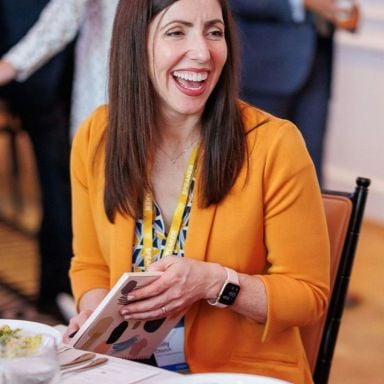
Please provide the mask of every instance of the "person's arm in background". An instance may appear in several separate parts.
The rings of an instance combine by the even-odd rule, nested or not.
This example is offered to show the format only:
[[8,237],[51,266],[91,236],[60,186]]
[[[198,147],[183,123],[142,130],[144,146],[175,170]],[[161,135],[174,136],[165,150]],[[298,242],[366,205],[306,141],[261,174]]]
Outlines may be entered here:
[[13,80],[24,81],[51,58],[73,40],[79,30],[84,12],[84,9],[88,0],[51,0],[43,10],[38,20],[26,35],[13,47],[4,55],[0,61],[0,85],[4,85]]
[[268,20],[282,22],[292,22],[292,9],[290,4],[290,0],[270,0],[266,1],[254,0],[229,0],[230,8],[234,14],[236,14],[246,19],[255,20]]
[[340,9],[334,0],[270,0],[266,1],[254,0],[229,0],[231,10],[236,14],[246,19],[263,20],[269,20],[279,22],[303,22],[305,19],[305,12],[306,10],[317,14],[328,21],[334,23],[337,13]]
[[305,20],[306,16],[306,11],[304,7],[303,0],[289,0],[290,5],[291,9],[292,18],[294,22],[302,22]]
[[316,14],[327,21],[333,24],[336,22],[337,15],[342,9],[337,6],[337,2],[334,0],[302,0],[305,8],[309,11]]
[[306,15],[306,11],[308,11],[316,14],[329,22],[334,23],[335,21],[335,16],[339,10],[337,3],[333,0],[288,0],[291,8],[293,21],[298,22],[304,22]]

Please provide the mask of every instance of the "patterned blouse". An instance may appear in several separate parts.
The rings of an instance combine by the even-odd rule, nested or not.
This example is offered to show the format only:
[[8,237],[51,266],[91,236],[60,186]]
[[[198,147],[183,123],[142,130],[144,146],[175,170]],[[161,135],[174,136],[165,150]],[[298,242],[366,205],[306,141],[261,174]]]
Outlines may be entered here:
[[[159,207],[155,201],[154,203],[155,219],[154,218],[152,227],[153,235],[153,248],[154,262],[160,260],[166,244],[167,236],[165,229],[165,224]],[[191,208],[192,204],[194,184],[195,184],[195,178],[193,178],[191,183],[187,203],[183,215],[180,229],[173,254],[175,256],[184,257],[184,247],[187,235]],[[143,256],[141,252],[143,247],[143,220],[139,218],[136,222],[134,243],[133,248],[133,260],[132,271],[145,271]]]

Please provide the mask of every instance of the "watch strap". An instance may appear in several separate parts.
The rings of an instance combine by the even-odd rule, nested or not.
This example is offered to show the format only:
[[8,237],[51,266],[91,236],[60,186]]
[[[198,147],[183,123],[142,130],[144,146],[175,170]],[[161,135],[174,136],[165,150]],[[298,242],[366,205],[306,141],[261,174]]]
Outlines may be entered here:
[[220,308],[224,308],[228,306],[229,305],[224,304],[219,301],[228,283],[233,283],[231,284],[239,285],[239,280],[237,272],[232,269],[225,267],[224,268],[226,271],[227,276],[225,281],[220,291],[218,296],[214,299],[208,299],[207,302],[211,305],[216,306]]

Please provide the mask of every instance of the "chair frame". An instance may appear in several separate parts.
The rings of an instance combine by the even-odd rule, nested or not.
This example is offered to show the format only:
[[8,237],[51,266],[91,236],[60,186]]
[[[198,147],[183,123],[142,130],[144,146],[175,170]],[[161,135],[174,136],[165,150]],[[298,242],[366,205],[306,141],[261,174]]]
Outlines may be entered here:
[[323,191],[324,195],[347,197],[352,203],[352,210],[347,232],[345,238],[340,259],[338,265],[334,285],[331,293],[329,306],[327,311],[325,323],[321,338],[319,349],[313,374],[315,384],[326,384],[328,380],[339,329],[343,312],[353,264],[366,202],[368,192],[368,188],[371,182],[369,178],[358,177],[356,180],[356,186],[355,191],[351,193],[336,191]]

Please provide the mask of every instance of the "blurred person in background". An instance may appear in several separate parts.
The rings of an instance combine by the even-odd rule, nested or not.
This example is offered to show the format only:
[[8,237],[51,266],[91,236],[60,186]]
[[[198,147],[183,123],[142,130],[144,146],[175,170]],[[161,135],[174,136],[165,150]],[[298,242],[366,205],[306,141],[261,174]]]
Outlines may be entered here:
[[[107,96],[107,63],[113,22],[118,0],[53,0],[40,2],[46,6],[38,8],[42,12],[33,26],[32,23],[17,36],[22,40],[14,39],[14,46],[8,44],[9,51],[5,53],[0,61],[0,86],[14,80],[23,84],[40,68],[76,38],[75,47],[74,69],[70,115],[70,137],[72,137],[78,126],[97,106],[106,102]],[[69,295],[59,295],[59,305],[66,318],[70,318],[74,311],[74,306]],[[33,1],[22,1],[18,7],[22,9],[25,2],[32,6]]]
[[0,61],[0,85],[12,80],[24,81],[40,67],[59,52],[76,37],[74,76],[71,109],[70,130],[72,136],[79,125],[97,106],[106,102],[107,94],[106,86],[108,54],[113,20],[118,0],[53,0],[46,2],[47,6],[43,10],[38,20],[28,32]]
[[323,178],[322,162],[329,103],[331,92],[333,49],[333,34],[335,27],[347,28],[352,30],[357,27],[358,9],[352,2],[329,0],[270,0],[266,1],[252,0],[229,0],[233,12],[239,29],[242,46],[242,98],[252,104],[280,117],[291,120],[298,126],[302,133],[315,166],[320,184]]
[[[72,50],[69,46],[65,51],[55,57],[23,83],[11,82],[7,85],[0,86],[0,98],[6,102],[12,113],[19,116],[22,128],[29,134],[34,151],[41,190],[42,206],[42,220],[38,235],[38,241],[40,256],[40,269],[39,292],[37,303],[40,311],[60,316],[56,303],[56,296],[62,292],[70,292],[68,273],[69,265],[72,254],[71,240],[69,172],[68,168],[69,158],[69,111],[70,89],[72,69]],[[7,52],[29,29],[37,19],[48,1],[45,0],[0,0],[0,54]]]

